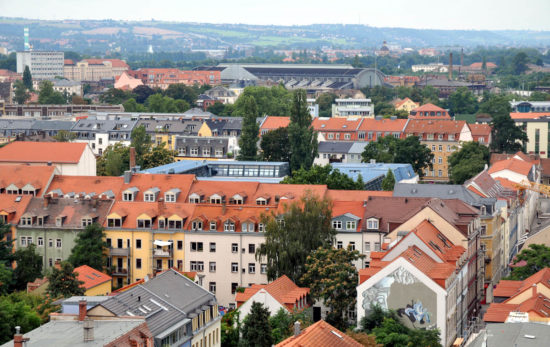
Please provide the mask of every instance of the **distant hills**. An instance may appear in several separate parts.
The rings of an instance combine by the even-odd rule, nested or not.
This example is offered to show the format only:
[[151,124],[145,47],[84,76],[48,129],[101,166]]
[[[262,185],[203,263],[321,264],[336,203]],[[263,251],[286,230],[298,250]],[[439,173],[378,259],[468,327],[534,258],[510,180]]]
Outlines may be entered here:
[[280,49],[289,48],[309,49],[322,47],[368,49],[378,47],[385,41],[405,48],[461,46],[465,47],[488,46],[550,46],[550,31],[531,31],[443,30],[395,28],[382,28],[356,25],[320,24],[301,26],[289,26],[230,24],[185,23],[158,21],[79,20],[54,20],[50,21],[0,17],[0,45],[19,50],[23,48],[23,27],[30,27],[31,42],[35,49],[56,49],[76,51],[82,53],[102,53],[108,51],[132,53],[146,52],[150,45],[156,51],[184,51],[190,49],[217,49],[231,47],[255,46]]

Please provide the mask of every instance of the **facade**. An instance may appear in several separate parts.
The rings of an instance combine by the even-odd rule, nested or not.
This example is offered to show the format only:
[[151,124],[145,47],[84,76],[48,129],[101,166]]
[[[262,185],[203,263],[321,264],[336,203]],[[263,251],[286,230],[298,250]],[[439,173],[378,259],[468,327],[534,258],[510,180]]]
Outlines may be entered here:
[[435,105],[429,103],[424,105],[423,105],[414,109],[410,111],[410,119],[424,119],[428,120],[430,119],[434,120],[437,119],[450,120],[451,118],[447,111],[444,109]]
[[176,160],[184,160],[188,158],[193,159],[201,158],[210,160],[215,159],[228,159],[228,153],[233,153],[238,152],[236,145],[236,141],[230,141],[230,138],[216,137],[184,136],[176,136],[174,149],[177,153]]
[[[59,92],[64,95],[70,96],[75,95],[79,96],[83,96],[82,87],[81,82],[64,79],[53,79],[49,81],[53,83],[53,90]],[[37,80],[33,80],[33,87],[35,90],[39,90],[40,84],[43,81]]]
[[204,92],[205,96],[206,95],[225,104],[232,104],[237,100],[238,96],[236,92],[235,91],[222,86],[216,86]]
[[129,70],[129,66],[122,60],[118,59],[85,59],[76,63],[69,59],[64,60],[63,72],[63,76],[69,80],[78,81],[99,81],[105,79],[114,79]]
[[374,117],[374,104],[372,104],[371,99],[336,99],[334,104],[332,106],[332,117],[356,118],[365,117]]
[[55,117],[59,117],[75,115],[79,113],[86,113],[90,111],[109,112],[119,112],[123,111],[122,105],[38,105],[5,105],[4,109],[4,113],[2,116],[9,118],[16,116],[21,117],[46,118]]
[[396,100],[393,104],[396,110],[401,111],[405,111],[409,113],[413,110],[419,107],[420,107],[420,103],[415,102],[409,98],[407,97],[401,100]]
[[129,146],[131,142],[131,134],[133,130],[137,125],[138,121],[125,119],[119,120],[101,120],[89,118],[85,118],[78,120],[71,130],[76,136],[73,142],[87,144],[94,154],[101,156],[107,147],[121,142],[124,146]]
[[512,113],[550,113],[550,101],[511,101],[510,104],[512,108]]
[[314,164],[323,166],[332,163],[359,163],[361,160],[361,154],[367,144],[366,142],[335,142],[321,141],[318,146],[318,154],[314,161]]
[[101,272],[86,265],[82,265],[74,269],[74,272],[78,274],[77,280],[84,282],[82,286],[86,290],[84,294],[86,296],[91,296],[108,295],[111,293],[112,285],[112,278],[108,275]]
[[221,84],[220,75],[220,71],[212,70],[203,70],[199,71],[185,70],[181,70],[173,68],[143,68],[133,71],[128,70],[128,74],[135,78],[141,79],[144,85],[165,89],[171,84],[183,84],[191,86],[196,84],[203,85],[217,85]]
[[[550,116],[550,112],[514,112],[510,114],[516,125],[522,128],[527,133],[528,141],[524,145],[526,153],[538,155],[542,158],[549,158],[550,145],[548,133],[549,129]],[[521,110],[523,106],[520,104],[515,107]],[[539,109],[546,108],[545,106],[535,106]]]
[[474,140],[473,139],[470,129],[465,121],[411,119],[407,124],[404,131],[407,136],[419,136],[420,142],[428,147],[434,155],[432,163],[433,167],[425,170],[424,180],[429,180],[445,182],[449,180],[448,165],[447,159],[452,153],[460,148],[460,143]]
[[148,280],[114,296],[94,307],[87,312],[90,317],[109,316],[113,317],[145,315],[145,320],[154,339],[154,346],[178,346],[190,347],[209,346],[216,347],[221,346],[221,317],[218,310],[218,304],[214,294],[205,290],[181,273],[173,269],[169,269]]
[[17,73],[22,74],[28,65],[33,79],[53,79],[56,77],[60,77],[64,76],[63,65],[64,67],[64,52],[46,51],[25,51],[21,52],[17,52]]
[[60,174],[66,175],[96,176],[96,157],[88,145],[81,143],[57,142],[34,142],[16,141],[0,148],[0,167],[4,165],[20,164],[35,165],[54,165]]

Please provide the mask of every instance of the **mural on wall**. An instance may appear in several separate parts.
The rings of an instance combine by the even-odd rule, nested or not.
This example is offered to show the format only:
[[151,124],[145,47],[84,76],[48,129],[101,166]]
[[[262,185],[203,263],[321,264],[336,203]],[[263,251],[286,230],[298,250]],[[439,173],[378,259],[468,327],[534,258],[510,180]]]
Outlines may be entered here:
[[437,320],[436,315],[436,293],[434,292],[403,267],[399,267],[394,271],[363,292],[363,308],[368,316],[372,306],[377,305],[386,310],[391,309],[395,310],[402,319],[402,322],[409,327],[434,329]]

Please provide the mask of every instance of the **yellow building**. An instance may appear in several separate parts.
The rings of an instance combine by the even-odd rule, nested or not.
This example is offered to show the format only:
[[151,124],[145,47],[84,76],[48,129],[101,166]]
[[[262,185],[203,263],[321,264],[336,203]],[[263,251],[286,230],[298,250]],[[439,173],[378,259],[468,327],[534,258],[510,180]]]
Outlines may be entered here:
[[402,110],[402,111],[406,111],[408,113],[414,109],[418,108],[420,105],[420,103],[417,103],[410,99],[410,98],[407,97],[401,100],[396,100],[396,102],[394,102],[394,108],[399,111]]
[[86,265],[82,265],[74,269],[74,272],[78,274],[78,280],[83,282],[82,286],[85,290],[84,296],[91,296],[110,295],[112,288],[112,280],[111,276],[105,274],[91,267]]

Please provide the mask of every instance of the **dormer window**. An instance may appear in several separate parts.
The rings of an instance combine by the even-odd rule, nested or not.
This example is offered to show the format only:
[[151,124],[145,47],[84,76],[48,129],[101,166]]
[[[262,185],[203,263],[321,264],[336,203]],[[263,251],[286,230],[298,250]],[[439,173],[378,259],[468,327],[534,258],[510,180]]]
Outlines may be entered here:
[[433,140],[434,138],[434,134],[427,134],[426,136],[427,140]]
[[182,229],[183,221],[181,220],[168,220],[168,228],[171,229]]
[[166,227],[166,219],[164,218],[159,218],[158,221],[158,228],[161,229],[165,229]]
[[217,222],[215,221],[210,221],[210,229],[211,231],[215,231],[217,228]]
[[108,227],[121,227],[122,223],[122,222],[121,218],[108,218]]
[[145,193],[144,196],[144,201],[149,202],[154,202],[155,200],[155,195],[151,193]]
[[347,221],[346,224],[346,229],[349,230],[356,230],[357,226],[357,222],[355,221]]
[[151,226],[151,219],[138,219],[137,222],[137,227],[140,228],[150,228]]
[[244,201],[244,200],[243,196],[237,194],[233,196],[231,200],[231,203],[237,205],[242,205]]
[[234,223],[230,221],[226,221],[224,224],[224,231],[230,231],[234,232],[235,230],[235,223]]
[[256,204],[259,205],[267,205],[267,199],[262,197],[260,197],[256,199]]
[[209,197],[211,198],[209,199],[211,204],[221,204],[222,202],[222,197],[220,195],[216,194],[213,195]]
[[47,219],[47,216],[43,215],[45,216],[39,216],[37,219],[37,225],[39,226],[43,226],[45,223]]
[[29,226],[33,224],[32,221],[33,223],[33,218],[31,217],[23,217],[21,218],[21,222],[20,224],[25,226]]
[[444,138],[443,134],[439,134],[438,136],[438,140],[443,140],[443,136]]
[[455,135],[453,134],[449,134],[448,137],[449,142],[450,141],[454,141],[455,137]]
[[189,196],[189,203],[196,203],[194,204],[200,203],[200,201],[201,199],[199,194],[195,193],[194,193]]
[[62,226],[64,221],[66,217],[64,216],[58,216],[57,218],[56,216],[56,221],[55,223],[57,227],[61,227]]
[[9,194],[17,194],[19,193],[19,189],[14,184],[10,184],[6,189],[6,193]]
[[136,196],[139,191],[139,189],[135,187],[133,187],[128,189],[123,192],[123,201],[134,201]]
[[198,231],[202,230],[203,224],[202,226],[202,221],[198,220],[192,222],[192,230],[200,230]]
[[367,220],[367,229],[370,230],[378,230],[379,228],[379,220],[375,218],[371,218]]
[[333,220],[332,223],[332,228],[337,230],[341,230],[342,228],[342,221],[338,220]]
[[165,193],[165,202],[176,202],[181,190],[177,188],[172,188],[174,189],[171,189]]
[[81,221],[81,226],[84,227],[85,227],[92,224],[93,222],[92,218],[82,218]]

